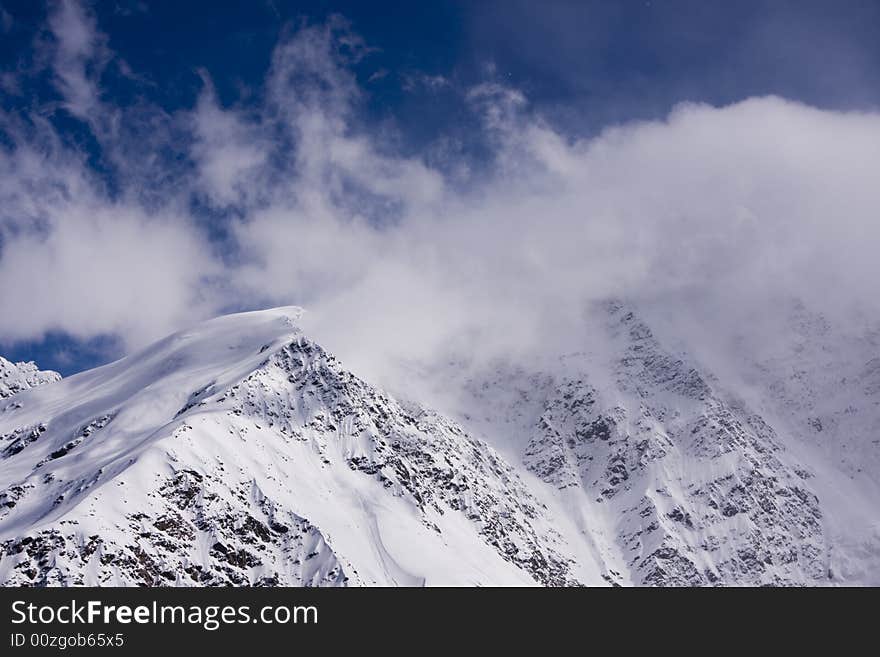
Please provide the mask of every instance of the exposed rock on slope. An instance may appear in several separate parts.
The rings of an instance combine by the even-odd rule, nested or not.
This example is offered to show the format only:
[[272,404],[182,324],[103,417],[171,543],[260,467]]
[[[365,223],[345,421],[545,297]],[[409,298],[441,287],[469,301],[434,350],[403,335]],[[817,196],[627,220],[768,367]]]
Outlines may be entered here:
[[60,380],[61,375],[53,371],[40,371],[34,362],[25,362],[13,363],[0,356],[0,399],[8,398],[17,393],[30,388]]
[[608,305],[610,337],[622,346],[611,373],[614,386],[597,390],[587,378],[562,380],[550,391],[525,454],[526,465],[544,480],[560,488],[580,485],[597,504],[612,506],[616,539],[635,583],[663,585],[738,584],[809,584],[827,578],[827,547],[821,522],[822,514],[816,495],[811,491],[805,469],[783,463],[782,448],[772,428],[757,414],[727,402],[697,369],[663,349],[648,327],[623,305]]

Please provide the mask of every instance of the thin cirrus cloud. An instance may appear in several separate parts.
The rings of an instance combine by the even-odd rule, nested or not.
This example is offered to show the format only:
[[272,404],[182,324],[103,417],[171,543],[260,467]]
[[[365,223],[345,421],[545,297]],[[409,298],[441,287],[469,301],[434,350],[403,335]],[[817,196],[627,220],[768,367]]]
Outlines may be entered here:
[[[873,176],[880,168],[880,114],[821,110],[775,97],[750,98],[725,107],[679,104],[663,119],[610,125],[591,138],[573,138],[558,129],[530,105],[527,94],[493,79],[459,90],[481,128],[472,137],[486,145],[488,158],[475,164],[453,150],[429,161],[403,152],[396,140],[368,129],[359,112],[365,93],[351,68],[371,52],[341,18],[287,32],[275,49],[258,105],[221,105],[206,72],[202,91],[193,108],[171,112],[141,103],[136,107],[117,105],[102,87],[100,71],[114,58],[90,13],[67,1],[49,19],[54,57],[49,59],[63,106],[92,129],[115,173],[116,188],[110,190],[87,156],[60,138],[50,120],[0,113],[0,127],[12,145],[0,151],[0,341],[38,339],[48,331],[62,330],[80,338],[116,333],[129,350],[191,322],[231,309],[299,303],[307,308],[306,327],[360,372],[393,383],[398,362],[428,362],[458,355],[545,354],[576,348],[589,338],[582,314],[590,301],[620,296],[659,309],[686,328],[698,322],[708,335],[727,336],[750,327],[757,333],[784,299],[799,299],[841,321],[855,310],[876,319],[876,297],[879,189]],[[193,207],[193,197],[224,227],[221,232]]]

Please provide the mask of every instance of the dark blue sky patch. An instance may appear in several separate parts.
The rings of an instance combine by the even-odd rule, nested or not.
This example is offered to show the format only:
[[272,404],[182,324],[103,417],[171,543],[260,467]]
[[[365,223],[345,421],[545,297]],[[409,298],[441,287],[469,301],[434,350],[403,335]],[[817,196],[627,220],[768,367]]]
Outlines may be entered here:
[[54,370],[66,376],[113,361],[124,355],[120,341],[115,336],[105,335],[85,340],[81,340],[61,332],[50,332],[42,340],[6,344],[0,343],[0,348],[5,358],[14,362],[35,360],[41,369]]

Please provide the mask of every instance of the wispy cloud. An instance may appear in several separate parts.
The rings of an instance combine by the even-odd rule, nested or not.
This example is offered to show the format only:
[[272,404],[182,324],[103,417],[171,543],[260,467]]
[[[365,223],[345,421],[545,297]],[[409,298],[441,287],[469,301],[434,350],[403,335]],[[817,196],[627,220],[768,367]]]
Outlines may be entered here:
[[87,121],[94,120],[100,105],[100,77],[110,57],[104,35],[97,29],[94,17],[74,0],[62,0],[49,15],[49,28],[56,44],[53,60],[54,81],[63,99],[64,107],[76,117]]
[[14,21],[12,15],[0,6],[0,32],[4,33],[8,33],[12,29]]

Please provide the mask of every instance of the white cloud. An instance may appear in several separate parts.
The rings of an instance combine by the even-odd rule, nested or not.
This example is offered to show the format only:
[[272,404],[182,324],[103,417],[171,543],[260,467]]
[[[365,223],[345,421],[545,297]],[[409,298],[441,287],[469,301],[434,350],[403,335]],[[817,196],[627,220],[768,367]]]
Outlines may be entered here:
[[[437,92],[451,87],[452,83],[448,78],[442,75],[432,75],[419,72],[419,73],[406,72],[400,75],[402,89],[410,92],[423,89],[433,92]],[[372,81],[373,77],[372,75],[369,81]]]
[[19,150],[12,161],[3,162],[7,177],[0,194],[8,212],[19,220],[15,230],[4,230],[0,260],[0,334],[5,340],[32,339],[54,329],[65,330],[82,339],[109,332],[121,335],[129,347],[139,345],[196,317],[210,313],[213,307],[205,305],[209,279],[218,272],[203,239],[177,217],[148,215],[143,210],[94,196],[89,182],[70,169],[78,163],[54,163],[51,177],[47,177],[46,161],[34,152]]
[[[827,113],[775,98],[754,99],[723,108],[689,105],[676,108],[667,120],[620,126],[586,141],[571,141],[531,117],[512,111],[506,97],[500,110],[487,112],[490,127],[502,136],[496,143],[497,175],[468,193],[446,186],[440,199],[405,216],[393,230],[381,236],[381,250],[353,230],[335,238],[340,252],[374,253],[375,263],[361,256],[357,281],[338,290],[326,285],[315,304],[317,332],[351,360],[385,349],[378,360],[433,358],[444,341],[451,346],[465,336],[473,348],[489,355],[502,351],[576,349],[588,339],[579,317],[587,301],[612,296],[632,298],[726,334],[741,329],[733,321],[773,313],[780,299],[798,298],[837,317],[857,306],[876,317],[877,245],[880,239],[875,213],[880,194],[870,177],[880,164],[880,115]],[[347,258],[334,259],[327,267],[346,267]],[[360,331],[370,331],[366,350]],[[336,321],[344,306],[346,322]]]
[[194,139],[191,154],[198,168],[200,189],[217,205],[246,204],[252,200],[261,168],[265,166],[269,151],[269,145],[259,128],[234,112],[225,110],[218,105],[216,94],[207,74],[203,74],[205,87],[192,114],[191,127]]
[[99,104],[99,79],[109,57],[104,37],[97,29],[94,17],[75,0],[61,0],[49,15],[49,27],[56,43],[53,61],[56,85],[64,100],[64,107],[78,118],[89,121],[93,120]]
[[[166,200],[160,210],[144,208],[132,177],[127,192],[111,200],[89,173],[82,157],[53,143],[49,129],[41,140],[14,127],[19,146],[0,155],[3,242],[0,254],[0,338],[36,337],[54,327],[82,336],[118,331],[131,346],[230,306],[305,304],[308,328],[358,370],[393,381],[398,361],[434,361],[465,350],[485,354],[565,351],[589,339],[582,315],[588,301],[617,295],[663,311],[684,330],[698,322],[705,333],[725,335],[775,311],[779,299],[798,298],[838,318],[857,306],[874,318],[880,316],[877,299],[880,188],[874,179],[880,167],[880,114],[822,111],[777,98],[755,98],[725,107],[681,104],[663,120],[611,126],[593,139],[571,139],[533,113],[523,92],[489,82],[468,91],[468,100],[484,126],[474,138],[485,142],[492,155],[479,174],[463,180],[446,172],[474,170],[473,161],[445,162],[443,171],[416,157],[402,155],[394,140],[364,129],[357,112],[363,93],[349,67],[368,51],[341,20],[287,34],[274,52],[263,103],[257,108],[220,107],[209,85],[192,110],[167,119],[188,135],[194,172],[158,188]],[[237,209],[225,248],[235,253],[223,266],[186,202],[192,192]],[[72,32],[67,48],[84,53],[97,39]],[[101,92],[85,84],[83,93],[69,92],[75,108]]]

